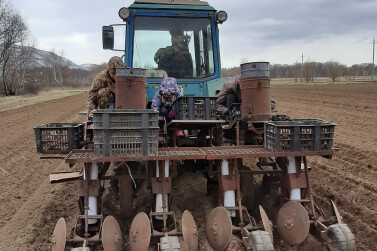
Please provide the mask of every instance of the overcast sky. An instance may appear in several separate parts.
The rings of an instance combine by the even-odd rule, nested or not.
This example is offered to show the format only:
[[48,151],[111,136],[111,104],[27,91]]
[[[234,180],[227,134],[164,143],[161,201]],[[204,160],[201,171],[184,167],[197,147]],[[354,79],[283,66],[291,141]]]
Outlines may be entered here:
[[[220,26],[220,45],[223,67],[229,67],[238,66],[243,60],[252,61],[268,61],[274,64],[292,64],[296,62],[301,62],[301,55],[304,54],[304,62],[308,60],[322,62],[334,60],[347,65],[372,62],[373,37],[377,37],[377,0],[218,0],[209,2],[216,10],[225,10],[228,14],[228,20]],[[19,11],[28,23],[32,36],[36,39],[38,48],[49,51],[53,49],[64,52],[64,56],[77,64],[94,63],[98,64],[107,61],[110,57],[119,53],[102,50],[101,26],[122,22],[118,16],[118,10],[122,7],[127,7],[134,1],[109,0],[105,1],[93,0],[10,0],[15,10]]]

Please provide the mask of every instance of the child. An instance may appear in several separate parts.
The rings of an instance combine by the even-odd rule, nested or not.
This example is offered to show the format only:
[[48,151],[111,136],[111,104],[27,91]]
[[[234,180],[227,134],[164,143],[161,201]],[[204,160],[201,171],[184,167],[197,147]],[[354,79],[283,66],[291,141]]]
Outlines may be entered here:
[[178,88],[176,79],[171,77],[164,77],[161,83],[160,89],[157,91],[152,100],[152,105],[151,105],[153,110],[158,111],[160,116],[164,116],[167,120],[168,121],[172,120],[174,117],[173,104],[175,100],[181,96],[180,92]]

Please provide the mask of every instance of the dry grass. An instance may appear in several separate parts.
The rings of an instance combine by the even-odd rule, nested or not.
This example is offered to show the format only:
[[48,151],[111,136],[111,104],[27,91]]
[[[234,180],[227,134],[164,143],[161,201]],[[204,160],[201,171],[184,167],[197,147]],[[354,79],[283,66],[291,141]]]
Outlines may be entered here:
[[90,89],[66,88],[62,88],[60,89],[54,89],[44,90],[39,93],[40,94],[34,95],[13,96],[9,97],[0,97],[0,112],[8,110],[16,109],[18,108],[35,104],[50,100],[57,99],[82,93]]
[[338,78],[336,82],[332,82],[331,78],[327,77],[320,77],[314,78],[313,82],[306,83],[304,79],[303,78],[303,82],[300,82],[300,78],[298,78],[296,83],[295,78],[272,78],[271,81],[271,85],[287,85],[308,84],[342,84],[357,83],[361,83],[372,82],[370,76],[366,76],[368,77],[358,77],[354,78],[346,77],[342,77]]
[[[39,103],[46,101],[65,97],[82,93],[89,90],[90,87],[87,87],[87,89],[83,88],[72,88],[46,89],[42,91],[36,95],[29,95],[6,97],[0,97],[0,112],[3,111],[10,110]],[[301,83],[299,78],[297,83],[294,78],[271,78],[271,85],[286,85],[309,84],[333,84],[330,78],[322,77],[320,78],[315,78],[313,82],[307,83],[303,82]],[[342,77],[334,84],[360,83],[371,82],[370,77],[360,77],[353,79],[346,78]]]

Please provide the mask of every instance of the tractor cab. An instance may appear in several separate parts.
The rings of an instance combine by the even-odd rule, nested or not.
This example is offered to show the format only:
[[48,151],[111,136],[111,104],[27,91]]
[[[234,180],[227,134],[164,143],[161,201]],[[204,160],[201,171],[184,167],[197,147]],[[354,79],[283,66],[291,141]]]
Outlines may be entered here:
[[[180,89],[184,96],[195,96],[199,97],[210,96],[214,97],[226,79],[221,79],[221,70],[219,46],[219,36],[218,25],[227,20],[227,14],[223,11],[217,11],[206,2],[200,1],[177,0],[173,1],[161,0],[136,0],[129,8],[124,7],[119,10],[119,16],[125,23],[126,29],[125,36],[125,65],[130,68],[146,68],[148,103],[151,101],[161,82],[161,78],[166,76],[176,78]],[[114,25],[103,26],[103,49],[114,49]]]

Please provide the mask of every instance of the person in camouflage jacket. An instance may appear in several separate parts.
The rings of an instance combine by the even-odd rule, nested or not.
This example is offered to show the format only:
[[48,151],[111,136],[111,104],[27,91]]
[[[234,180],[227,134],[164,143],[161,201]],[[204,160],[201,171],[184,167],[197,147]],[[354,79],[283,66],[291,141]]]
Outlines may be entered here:
[[115,103],[115,80],[116,68],[125,68],[121,58],[117,56],[113,56],[109,61],[106,69],[101,72],[97,74],[92,83],[92,86],[89,92],[89,97],[88,101],[87,110],[88,118],[91,119],[93,115],[92,112],[95,109],[105,109],[110,104]]
[[240,75],[239,75],[230,79],[226,82],[223,85],[220,91],[217,95],[216,106],[216,110],[219,114],[223,115],[229,110],[230,106],[234,103],[241,103],[241,94],[239,85]]

